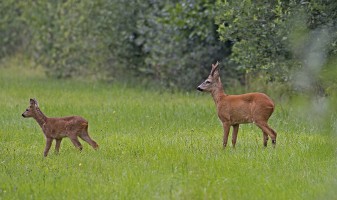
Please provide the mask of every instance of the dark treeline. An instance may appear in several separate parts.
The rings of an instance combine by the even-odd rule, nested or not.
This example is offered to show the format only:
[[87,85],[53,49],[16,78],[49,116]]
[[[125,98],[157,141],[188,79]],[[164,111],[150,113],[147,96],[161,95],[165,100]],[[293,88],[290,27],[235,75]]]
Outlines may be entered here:
[[245,0],[240,1],[190,0],[177,1],[145,0],[128,1],[124,0],[105,0],[89,1],[67,0],[60,1],[18,0],[7,0],[0,3],[0,60],[20,54],[26,56],[36,64],[44,67],[48,76],[59,78],[94,76],[101,79],[135,79],[144,83],[152,83],[170,88],[193,89],[208,74],[211,63],[221,62],[223,82],[228,85],[241,85],[250,87],[254,82],[268,83],[275,82],[285,85],[291,85],[292,90],[310,90],[319,94],[330,94],[337,88],[336,76],[337,32],[337,0],[314,0],[259,1]]

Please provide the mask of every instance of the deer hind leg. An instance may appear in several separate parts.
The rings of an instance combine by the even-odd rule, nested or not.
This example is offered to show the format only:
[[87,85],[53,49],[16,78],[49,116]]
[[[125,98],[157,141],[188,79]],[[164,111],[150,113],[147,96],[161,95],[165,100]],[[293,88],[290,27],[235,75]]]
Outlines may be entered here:
[[[276,143],[276,139],[277,135],[275,131],[271,128],[270,128],[266,122],[256,122],[255,124],[261,129],[263,133],[269,135],[270,139],[271,138],[273,146],[275,147]],[[264,134],[264,140],[265,140],[265,136],[266,137]]]
[[239,124],[235,124],[237,125],[233,125],[232,139],[232,143],[234,149],[235,148],[237,137],[238,132],[239,128]]
[[264,147],[267,147],[268,135],[266,132],[263,132],[263,141]]
[[230,129],[230,128],[229,124],[225,123],[223,123],[224,134],[223,139],[223,147],[225,148],[227,145],[228,137]]
[[46,157],[47,156],[49,151],[52,144],[53,139],[51,138],[46,138],[46,144],[44,152],[44,157]]
[[270,128],[272,132],[275,137],[274,141],[273,139],[272,142],[272,143],[275,148],[276,142],[277,133],[271,128]]
[[79,149],[81,151],[83,147],[82,146],[77,137],[78,136],[74,136],[70,137],[70,138],[75,147]]
[[59,153],[60,146],[62,139],[56,139],[56,143],[55,148],[56,153]]
[[90,138],[89,134],[85,131],[86,132],[84,132],[78,136],[89,144],[95,149],[98,149],[98,145],[95,141]]

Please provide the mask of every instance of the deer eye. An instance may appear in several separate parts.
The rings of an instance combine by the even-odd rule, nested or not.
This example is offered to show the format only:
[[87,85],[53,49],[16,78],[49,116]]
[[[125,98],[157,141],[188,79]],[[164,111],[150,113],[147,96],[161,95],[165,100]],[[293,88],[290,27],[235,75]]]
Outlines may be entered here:
[[29,111],[29,109],[26,109],[26,111]]
[[206,82],[207,84],[211,83],[211,82],[207,80]]

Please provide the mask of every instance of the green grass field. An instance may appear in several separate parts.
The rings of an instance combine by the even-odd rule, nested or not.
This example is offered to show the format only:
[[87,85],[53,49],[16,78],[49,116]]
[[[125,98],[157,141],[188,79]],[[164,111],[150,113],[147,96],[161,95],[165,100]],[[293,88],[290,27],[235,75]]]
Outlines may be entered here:
[[[269,140],[268,148],[263,148],[262,134],[258,128],[250,124],[240,126],[236,149],[222,147],[222,127],[216,115],[212,99],[209,94],[195,92],[174,94],[163,91],[152,91],[115,84],[109,84],[87,81],[53,80],[46,78],[36,70],[9,67],[0,69],[0,199],[337,199],[336,135],[330,127],[318,127],[316,123],[312,123],[303,116],[299,118],[302,109],[310,109],[310,106],[297,107],[289,103],[279,104],[269,123],[278,133],[277,147],[273,149]],[[83,141],[83,149],[80,153],[67,138],[63,139],[59,155],[54,153],[54,143],[47,158],[43,157],[45,142],[42,130],[33,119],[25,119],[21,115],[29,104],[29,99],[34,97],[38,100],[42,111],[49,117],[56,117],[72,115],[81,115],[89,121],[89,134],[101,146],[97,152]],[[335,121],[330,115],[329,123]]]

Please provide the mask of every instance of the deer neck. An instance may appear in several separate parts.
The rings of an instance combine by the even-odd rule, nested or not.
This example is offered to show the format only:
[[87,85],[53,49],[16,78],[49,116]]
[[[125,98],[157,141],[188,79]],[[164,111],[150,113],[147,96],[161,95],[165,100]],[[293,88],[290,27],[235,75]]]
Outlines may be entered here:
[[227,96],[227,94],[225,94],[222,84],[220,80],[220,78],[219,78],[217,86],[211,91],[211,94],[216,105],[218,105],[218,103],[222,100],[220,99],[224,96]]
[[37,122],[42,129],[47,120],[47,118],[42,112],[39,108],[36,110],[36,116],[35,114],[34,118]]

